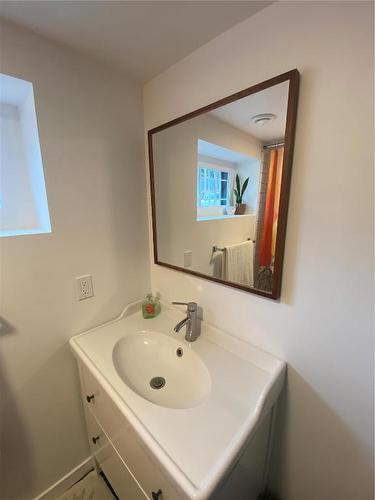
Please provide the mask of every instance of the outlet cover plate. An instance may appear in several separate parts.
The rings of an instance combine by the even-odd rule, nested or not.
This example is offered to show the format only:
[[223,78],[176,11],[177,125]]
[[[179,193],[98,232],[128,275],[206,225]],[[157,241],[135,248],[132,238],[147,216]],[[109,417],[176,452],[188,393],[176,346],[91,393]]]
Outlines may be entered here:
[[184,253],[184,266],[185,268],[193,266],[192,265],[192,251],[190,250],[185,250]]
[[93,297],[94,293],[93,291],[93,287],[92,276],[90,275],[82,275],[84,276],[76,277],[75,280],[76,296],[78,301]]

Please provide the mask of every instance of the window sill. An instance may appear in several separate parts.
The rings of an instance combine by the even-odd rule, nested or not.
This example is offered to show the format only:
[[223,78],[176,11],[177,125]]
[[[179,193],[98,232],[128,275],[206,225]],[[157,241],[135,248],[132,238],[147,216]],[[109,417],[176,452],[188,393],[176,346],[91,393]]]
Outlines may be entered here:
[[52,232],[51,228],[37,228],[33,229],[29,229],[9,230],[0,230],[0,237],[8,237],[17,236],[28,235],[45,234],[50,233]]
[[230,219],[237,218],[252,217],[256,215],[254,214],[244,214],[242,215],[221,215],[215,216],[197,217],[196,220],[198,222],[204,221],[219,220]]

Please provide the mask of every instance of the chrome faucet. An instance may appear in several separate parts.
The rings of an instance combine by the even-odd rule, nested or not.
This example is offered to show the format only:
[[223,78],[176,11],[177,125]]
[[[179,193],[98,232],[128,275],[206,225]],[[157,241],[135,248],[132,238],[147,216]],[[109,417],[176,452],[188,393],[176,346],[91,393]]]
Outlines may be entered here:
[[193,302],[186,303],[180,302],[172,302],[172,304],[177,305],[187,305],[187,317],[182,320],[174,327],[174,330],[177,334],[183,326],[186,326],[185,340],[189,342],[193,342],[199,337],[200,333],[200,321],[197,315],[198,309],[197,303]]

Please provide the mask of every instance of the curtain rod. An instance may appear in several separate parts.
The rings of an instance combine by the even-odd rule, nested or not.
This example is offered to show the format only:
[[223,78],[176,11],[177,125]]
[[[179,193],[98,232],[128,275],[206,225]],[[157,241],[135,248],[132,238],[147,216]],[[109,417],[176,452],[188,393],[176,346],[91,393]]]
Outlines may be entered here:
[[284,146],[284,141],[281,142],[280,142],[273,144],[267,145],[263,145],[263,149],[267,149],[276,148]]

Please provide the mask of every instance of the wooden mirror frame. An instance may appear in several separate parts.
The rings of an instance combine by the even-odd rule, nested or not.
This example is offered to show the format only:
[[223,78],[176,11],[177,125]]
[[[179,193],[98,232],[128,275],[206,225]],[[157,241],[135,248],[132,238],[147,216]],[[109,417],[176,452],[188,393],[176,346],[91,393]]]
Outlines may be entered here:
[[[158,265],[242,290],[276,300],[280,297],[287,221],[288,208],[295,135],[300,76],[297,68],[250,87],[165,123],[148,131],[148,144],[151,196],[154,262]],[[268,292],[238,284],[171,264],[159,260],[157,244],[156,211],[154,176],[153,147],[152,140],[154,134],[193,118],[240,99],[259,92],[289,80],[287,112],[284,145],[283,173],[281,187],[278,224],[276,240],[274,270],[272,291]]]

